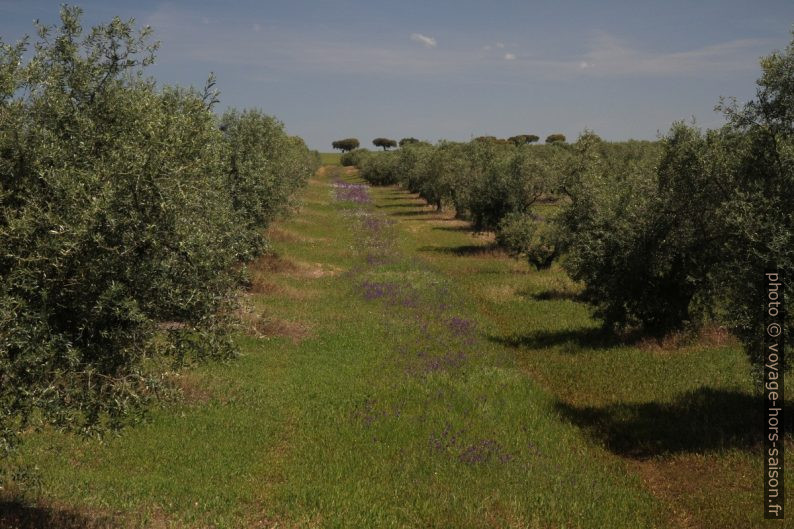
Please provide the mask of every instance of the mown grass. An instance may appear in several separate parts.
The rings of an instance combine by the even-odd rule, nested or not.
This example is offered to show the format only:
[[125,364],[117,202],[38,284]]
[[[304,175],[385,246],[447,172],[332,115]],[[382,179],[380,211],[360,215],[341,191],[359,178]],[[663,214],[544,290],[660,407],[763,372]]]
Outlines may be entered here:
[[127,527],[498,527],[535,528],[752,527],[760,525],[760,462],[748,422],[753,402],[746,360],[733,344],[666,347],[611,344],[599,336],[585,306],[576,301],[577,288],[557,269],[539,273],[493,249],[489,236],[471,234],[464,223],[434,212],[403,191],[391,188],[373,190],[374,204],[336,200],[332,182],[341,177],[355,183],[354,174],[326,166],[305,192],[301,212],[278,226],[272,237],[275,255],[252,264],[253,293],[248,296],[250,333],[239,337],[244,356],[227,363],[202,366],[181,374],[186,399],[154,409],[147,423],[98,441],[50,431],[28,434],[19,457],[22,463],[39,466],[39,486],[5,493],[5,508],[32,519]]
[[[577,300],[578,289],[557,266],[541,273],[494,250],[488,237],[471,233],[464,224],[425,206],[421,200],[394,189],[379,190],[385,210],[407,226],[412,236],[403,240],[405,252],[417,251],[470,293],[480,310],[489,340],[510,348],[519,367],[553,396],[559,418],[580,428],[586,437],[618,459],[627,462],[632,473],[641,477],[647,487],[671,515],[669,525],[676,527],[763,527],[761,471],[761,404],[750,376],[750,364],[736,342],[714,328],[697,337],[673,337],[660,343],[648,340],[623,343],[602,334],[585,305]],[[791,448],[789,428],[787,446]]]
[[341,153],[335,152],[327,153],[329,152],[321,152],[320,155],[321,164],[326,165],[339,165],[341,156]]

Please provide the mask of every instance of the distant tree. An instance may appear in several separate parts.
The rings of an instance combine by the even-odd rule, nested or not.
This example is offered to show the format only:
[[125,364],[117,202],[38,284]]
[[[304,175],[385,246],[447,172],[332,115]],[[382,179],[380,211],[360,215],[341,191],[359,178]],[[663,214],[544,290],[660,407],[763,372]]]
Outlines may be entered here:
[[473,138],[472,142],[482,143],[486,143],[503,145],[512,143],[509,139],[498,138],[494,136],[480,136]]
[[558,133],[548,135],[545,141],[547,144],[554,143],[563,143],[567,140],[566,139],[565,135]]
[[332,146],[334,149],[338,149],[344,152],[348,152],[358,148],[360,144],[358,139],[354,138],[343,139],[332,142]]
[[388,148],[397,147],[397,142],[387,138],[379,137],[374,139],[372,143],[377,147],[382,147],[385,152]]
[[525,135],[518,135],[508,138],[508,140],[516,145],[520,145],[532,143],[537,142],[540,138],[536,135],[523,134]]
[[414,144],[419,142],[419,140],[413,137],[406,137],[408,138],[404,138],[399,141],[399,146],[402,147],[405,145],[410,144]]

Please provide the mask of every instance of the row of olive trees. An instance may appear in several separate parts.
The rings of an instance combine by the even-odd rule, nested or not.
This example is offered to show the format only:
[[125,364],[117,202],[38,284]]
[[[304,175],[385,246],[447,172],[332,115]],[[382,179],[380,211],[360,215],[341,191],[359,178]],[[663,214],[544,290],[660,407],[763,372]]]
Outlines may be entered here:
[[498,230],[503,220],[512,213],[528,213],[533,205],[553,199],[556,191],[557,177],[566,161],[570,158],[570,146],[562,144],[538,146],[479,138],[467,143],[444,142],[434,145],[424,142],[412,143],[395,152],[388,153],[348,155],[360,167],[362,177],[376,185],[386,185],[399,182],[440,209],[445,206],[453,207],[459,217],[471,220],[477,230]]
[[[604,152],[604,143],[592,134],[584,134],[575,145],[571,169],[563,177],[564,205],[552,222],[553,234],[545,241],[566,257],[562,262],[569,275],[585,284],[585,296],[608,326],[618,329],[637,328],[661,334],[686,326],[695,327],[714,320],[727,326],[742,340],[755,366],[762,365],[765,309],[765,270],[781,270],[785,295],[791,296],[794,271],[794,41],[783,53],[777,52],[763,59],[756,99],[743,106],[721,103],[719,107],[727,117],[724,127],[704,132],[684,123],[675,124],[662,139],[662,149],[656,164],[618,164]],[[794,331],[794,319],[787,315],[786,332]]]
[[[570,276],[585,283],[585,296],[608,326],[619,329],[638,328],[660,334],[686,326],[695,327],[712,320],[727,325],[743,342],[756,368],[763,363],[766,270],[781,270],[784,292],[790,299],[794,269],[794,111],[794,50],[790,46],[786,55],[775,55],[765,60],[757,100],[743,107],[724,107],[729,121],[721,129],[705,131],[678,122],[663,139],[663,151],[656,170],[631,167],[612,174],[598,155],[600,140],[589,135],[580,139],[577,155],[580,171],[570,174],[566,188],[568,204],[555,219],[556,235],[553,244],[567,257],[563,263]],[[785,327],[789,336],[794,329],[794,319],[788,314]]]
[[[762,360],[765,270],[782,270],[785,294],[791,297],[794,272],[794,43],[786,51],[763,58],[757,98],[744,106],[721,104],[728,119],[724,127],[704,132],[685,124],[676,124],[660,142],[608,143],[587,131],[574,143],[534,147],[479,139],[468,143],[412,144],[394,153],[371,154],[362,158],[361,175],[375,185],[399,182],[439,208],[449,204],[460,217],[470,219],[476,229],[497,231],[497,241],[541,269],[558,259],[569,275],[584,284],[583,296],[607,327],[618,332],[633,330],[660,335],[678,329],[717,322],[730,328],[743,342],[755,366]],[[794,330],[793,318],[787,316],[787,332]]]
[[236,292],[243,280],[240,264],[264,249],[263,227],[284,208],[290,194],[306,180],[316,162],[300,139],[286,136],[282,124],[256,111],[228,112],[220,119],[210,109],[217,100],[210,81],[203,93],[172,87],[159,88],[141,72],[155,57],[148,30],[138,31],[118,18],[85,32],[80,25],[80,9],[63,7],[59,27],[39,26],[36,46],[0,44],[0,448],[7,447],[32,418],[79,430],[123,423],[151,393],[154,381],[144,368],[144,359],[155,354],[175,358],[229,355],[234,349],[228,330]]

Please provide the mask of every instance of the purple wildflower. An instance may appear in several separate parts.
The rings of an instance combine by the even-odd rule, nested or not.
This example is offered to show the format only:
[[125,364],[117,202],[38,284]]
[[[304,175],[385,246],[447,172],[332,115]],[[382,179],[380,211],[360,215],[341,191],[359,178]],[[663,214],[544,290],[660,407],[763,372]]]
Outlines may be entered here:
[[369,186],[361,184],[350,184],[340,180],[332,184],[336,192],[335,200],[351,202],[362,204],[367,204],[371,202],[371,199],[368,192]]

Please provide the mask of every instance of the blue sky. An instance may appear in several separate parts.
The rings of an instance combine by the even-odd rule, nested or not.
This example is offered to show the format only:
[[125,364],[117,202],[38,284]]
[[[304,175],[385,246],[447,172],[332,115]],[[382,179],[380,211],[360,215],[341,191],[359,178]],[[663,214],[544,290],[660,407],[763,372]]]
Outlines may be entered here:
[[[257,107],[285,122],[288,132],[302,136],[312,148],[329,152],[331,140],[354,135],[367,145],[376,137],[466,140],[478,135],[548,134],[559,131],[574,139],[586,126],[609,140],[654,138],[675,120],[695,118],[702,127],[718,126],[723,120],[712,110],[721,95],[746,100],[754,96],[759,57],[789,44],[794,16],[793,1],[611,1],[549,2],[400,0],[391,2],[341,0],[245,1],[156,1],[118,2],[93,0],[75,4],[84,8],[86,27],[119,16],[152,26],[161,45],[156,64],[148,71],[161,82],[200,86],[211,71],[217,74],[222,106]],[[56,23],[59,2],[0,0],[0,37],[10,43],[33,31],[32,20]]]

